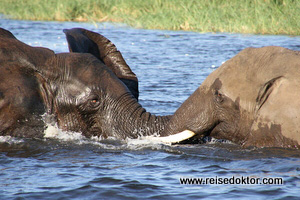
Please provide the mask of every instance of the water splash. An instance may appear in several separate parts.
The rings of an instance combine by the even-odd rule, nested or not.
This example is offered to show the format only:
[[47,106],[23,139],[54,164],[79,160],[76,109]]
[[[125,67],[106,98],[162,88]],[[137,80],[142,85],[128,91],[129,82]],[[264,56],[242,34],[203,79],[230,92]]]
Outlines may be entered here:
[[56,139],[63,142],[67,141],[70,142],[81,145],[85,145],[87,144],[97,146],[104,149],[113,150],[138,150],[146,148],[155,149],[162,149],[162,146],[171,146],[171,143],[166,143],[161,140],[160,141],[156,135],[148,136],[141,136],[136,139],[132,139],[128,138],[124,140],[121,140],[114,137],[105,138],[105,139],[100,136],[94,136],[90,138],[87,138],[80,133],[81,132],[64,131],[58,127],[57,123],[51,123],[46,125],[47,127],[44,132],[44,138]]
[[47,128],[44,131],[44,138],[53,138],[58,139],[64,141],[82,140],[85,138],[81,133],[77,132],[68,131],[64,131],[58,127],[57,123],[54,124],[50,123],[52,124],[47,124]]
[[0,143],[7,143],[11,145],[12,144],[17,144],[25,142],[23,141],[25,140],[9,136],[0,136]]

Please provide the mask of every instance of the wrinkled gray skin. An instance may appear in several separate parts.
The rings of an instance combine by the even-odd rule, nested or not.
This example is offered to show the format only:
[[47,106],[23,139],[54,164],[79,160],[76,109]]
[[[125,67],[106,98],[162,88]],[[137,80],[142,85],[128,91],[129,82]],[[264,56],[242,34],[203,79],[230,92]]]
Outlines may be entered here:
[[260,48],[247,48],[225,63],[207,77],[200,87],[188,98],[176,112],[174,116],[171,120],[167,131],[174,132],[179,132],[185,129],[195,132],[198,135],[189,140],[189,142],[195,142],[204,135],[208,135],[218,139],[226,139],[243,146],[299,148],[300,140],[300,52],[287,49],[280,47],[271,46]]
[[127,65],[113,44],[102,38],[101,41],[106,41],[102,45],[99,58],[89,53],[64,53],[56,54],[49,49],[29,46],[19,41],[8,30],[0,29],[0,135],[6,135],[26,137],[41,137],[46,125],[41,116],[44,113],[63,130],[80,132],[87,137],[98,136],[105,138],[111,136],[122,139],[127,138],[136,138],[143,135],[161,134],[169,120],[169,116],[162,117],[151,115],[137,102],[138,93],[136,77]]

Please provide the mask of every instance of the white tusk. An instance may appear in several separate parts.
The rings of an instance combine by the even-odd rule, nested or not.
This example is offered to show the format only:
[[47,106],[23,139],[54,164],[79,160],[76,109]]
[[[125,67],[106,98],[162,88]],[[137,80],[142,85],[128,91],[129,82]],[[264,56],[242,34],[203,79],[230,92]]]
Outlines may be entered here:
[[185,130],[181,132],[176,134],[164,137],[156,137],[155,140],[159,142],[168,143],[176,143],[182,141],[183,141],[190,138],[195,135],[196,135],[195,133],[189,130]]

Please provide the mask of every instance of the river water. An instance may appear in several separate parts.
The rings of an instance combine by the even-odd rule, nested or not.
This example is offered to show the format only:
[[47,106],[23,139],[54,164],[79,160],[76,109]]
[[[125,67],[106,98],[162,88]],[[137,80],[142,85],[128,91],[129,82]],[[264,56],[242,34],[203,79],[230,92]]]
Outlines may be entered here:
[[[37,140],[6,137],[0,137],[0,199],[234,199],[300,199],[300,150],[295,150],[276,148],[252,148],[244,149],[234,144],[213,142],[199,145],[166,145],[144,140],[136,140],[118,141],[113,139],[102,141],[87,139],[75,133],[60,132],[55,138]],[[0,17],[0,27],[10,30],[18,39],[30,45],[47,47],[57,52],[68,52],[68,46],[62,30],[66,28],[80,27],[101,33],[112,41],[122,53],[126,61],[139,78],[140,90],[140,103],[150,112],[161,115],[172,114],[193,92],[213,70],[248,46],[257,47],[272,45],[281,46],[300,51],[300,37],[230,34],[221,34],[134,29],[124,25],[104,23],[96,24],[65,22],[47,22],[8,20]],[[247,178],[261,180],[268,177],[271,182],[275,178],[283,179],[283,184],[241,184],[202,184],[188,185],[180,184],[180,178],[233,178],[241,180]]]

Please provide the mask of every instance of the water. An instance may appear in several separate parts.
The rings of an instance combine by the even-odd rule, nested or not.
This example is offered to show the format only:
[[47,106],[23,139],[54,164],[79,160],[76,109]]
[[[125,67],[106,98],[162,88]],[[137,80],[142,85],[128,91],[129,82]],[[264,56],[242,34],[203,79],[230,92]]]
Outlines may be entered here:
[[[0,137],[0,199],[183,199],[300,199],[300,150],[295,150],[275,148],[254,148],[244,149],[236,145],[228,143],[214,143],[195,145],[167,145],[151,142],[151,140],[137,140],[117,141],[112,139],[101,141],[94,139],[86,139],[78,135],[60,132],[60,137],[37,140],[5,137]],[[213,70],[244,48],[251,46],[256,47],[271,45],[281,46],[300,51],[300,37],[229,34],[206,34],[190,32],[134,29],[123,25],[75,23],[71,22],[37,22],[0,19],[0,26],[9,30],[20,40],[33,46],[41,46],[49,48],[57,52],[67,52],[68,48],[62,29],[80,27],[101,33],[115,43],[132,69],[138,75],[140,86],[140,103],[150,112],[161,115],[172,114],[180,105],[201,83]],[[179,181],[181,177],[188,177],[192,178],[207,177],[215,178],[216,176],[224,178],[239,177],[253,177],[257,178],[272,177],[278,177],[283,179],[284,183],[279,185],[266,185],[262,184],[250,185],[237,184],[183,185]]]

